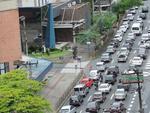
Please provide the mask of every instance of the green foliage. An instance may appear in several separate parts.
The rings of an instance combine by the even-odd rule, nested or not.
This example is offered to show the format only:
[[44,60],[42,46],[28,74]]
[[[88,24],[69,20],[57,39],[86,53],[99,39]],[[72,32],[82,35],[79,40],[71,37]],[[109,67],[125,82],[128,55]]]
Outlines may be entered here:
[[94,42],[98,40],[96,39],[99,39],[101,35],[101,34],[103,31],[111,28],[113,24],[117,19],[116,15],[111,12],[107,12],[105,13],[101,13],[94,15],[93,21],[94,19],[94,24],[87,30],[85,30],[79,33],[76,38],[78,39],[76,40],[80,43],[84,43],[84,44],[88,41],[92,41]]
[[0,113],[44,113],[48,111],[51,111],[50,106],[50,104],[43,98],[38,95],[38,94],[42,87],[42,85],[40,82],[33,80],[28,79],[27,77],[27,73],[23,70],[14,70],[14,71],[4,74],[0,76]]
[[142,0],[119,0],[121,1],[116,4],[114,4],[112,8],[113,12],[117,13],[118,14],[122,14],[128,9],[134,6],[138,6],[142,4]]

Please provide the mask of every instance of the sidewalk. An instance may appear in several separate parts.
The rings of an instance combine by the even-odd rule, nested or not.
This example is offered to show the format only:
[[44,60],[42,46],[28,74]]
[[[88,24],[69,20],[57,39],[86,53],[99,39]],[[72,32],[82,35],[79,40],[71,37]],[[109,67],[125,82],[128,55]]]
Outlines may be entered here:
[[89,53],[85,52],[85,48],[80,48],[80,52],[78,53],[83,53],[78,55],[83,57],[84,58],[80,61],[82,62],[78,62],[72,59],[68,59],[68,63],[66,64],[54,64],[54,65],[50,72],[48,72],[46,76],[47,76],[48,79],[47,84],[44,88],[42,92],[43,97],[45,97],[50,103],[51,101],[52,106],[54,110],[57,110],[60,105],[61,105],[62,101],[64,101],[71,91],[76,83],[80,78],[81,77],[80,74],[90,61],[88,59],[88,54]]

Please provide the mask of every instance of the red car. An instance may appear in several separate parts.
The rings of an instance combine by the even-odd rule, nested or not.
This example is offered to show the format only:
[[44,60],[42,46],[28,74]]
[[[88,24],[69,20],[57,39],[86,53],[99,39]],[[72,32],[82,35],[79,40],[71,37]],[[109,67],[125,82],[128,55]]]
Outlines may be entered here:
[[93,85],[94,81],[91,79],[87,77],[83,77],[80,81],[81,84],[85,84],[87,88],[88,87],[89,88]]

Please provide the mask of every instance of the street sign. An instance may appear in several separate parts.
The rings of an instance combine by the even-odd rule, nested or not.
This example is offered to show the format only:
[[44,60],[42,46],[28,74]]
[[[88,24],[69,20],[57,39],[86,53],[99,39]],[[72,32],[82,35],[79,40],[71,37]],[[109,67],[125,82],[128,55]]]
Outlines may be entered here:
[[[140,82],[138,83],[143,83],[144,82],[144,78],[143,75],[137,75],[139,76],[135,75],[122,75],[121,82],[124,84],[136,83]],[[138,80],[139,77],[139,82]]]

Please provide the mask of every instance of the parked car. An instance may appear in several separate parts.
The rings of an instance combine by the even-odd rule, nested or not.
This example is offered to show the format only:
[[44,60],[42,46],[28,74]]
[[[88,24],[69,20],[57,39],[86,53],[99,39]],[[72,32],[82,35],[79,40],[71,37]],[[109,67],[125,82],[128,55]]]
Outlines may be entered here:
[[101,61],[104,62],[110,62],[112,59],[109,53],[103,53],[101,57]]
[[117,80],[117,78],[112,74],[108,75],[104,75],[104,82],[107,83],[114,85]]
[[60,113],[77,113],[77,112],[76,109],[77,111],[76,107],[75,107],[71,105],[65,105],[67,106],[63,106],[59,112]]
[[120,54],[118,57],[118,62],[126,62],[128,57],[126,54]]
[[129,21],[126,21],[121,24],[124,25],[128,30],[130,26],[129,24]]
[[124,102],[119,101],[118,102],[114,102],[113,105],[112,103],[109,109],[104,109],[104,112],[115,113],[126,113],[126,109],[123,103]]
[[135,41],[135,37],[136,38],[134,34],[135,33],[128,33],[128,36],[127,37],[134,41]]
[[125,34],[128,28],[126,26],[122,25],[121,25],[119,29],[122,30]]
[[106,69],[105,63],[103,62],[97,62],[96,64],[97,70],[102,71],[100,72],[104,72]]
[[89,88],[87,88],[85,84],[79,84],[75,86],[74,89],[74,93],[75,95],[79,95],[83,97],[85,97],[89,92]]
[[114,96],[115,98],[115,100],[125,100],[127,95],[127,93],[124,88],[120,89],[121,88],[117,89]]
[[115,48],[117,48],[121,45],[120,44],[119,40],[113,40],[115,39],[111,40],[110,45],[114,47]]
[[142,34],[141,39],[143,41],[150,41],[150,37],[148,33],[144,33],[146,34]]
[[[126,51],[128,51],[128,52],[127,56],[129,53],[130,50],[131,52],[132,48],[132,44],[131,43],[127,43],[127,42],[123,44],[121,49],[120,50],[120,51],[124,51],[123,49],[128,49]],[[122,52],[122,53],[123,53],[124,52]]]
[[142,13],[148,13],[149,10],[147,9],[149,9],[148,6],[143,6],[142,9]]
[[112,85],[107,83],[103,83],[99,85],[98,90],[99,91],[101,91],[103,93],[110,93],[112,86]]
[[129,9],[129,13],[134,14],[136,14],[136,9],[134,7]]
[[134,15],[132,13],[128,13],[130,14],[127,14],[127,18],[131,21],[135,20],[134,19]]
[[132,38],[128,37],[125,41],[125,43],[129,43],[132,47],[134,43],[134,40]]
[[138,51],[138,56],[144,59],[146,59],[147,55],[146,53],[146,49],[144,48],[139,48]]
[[75,106],[80,106],[83,102],[83,97],[79,95],[72,95],[69,100],[69,104]]
[[103,93],[99,91],[98,91],[94,93],[92,97],[92,100],[95,101],[104,102],[106,99],[106,95]]
[[133,57],[133,59],[131,61],[130,65],[133,66],[141,66],[143,62],[143,58],[139,57]]
[[120,54],[124,54],[128,56],[129,54],[129,50],[130,50],[128,46],[126,46],[130,43],[127,43],[123,44],[123,47],[121,47],[120,52]]
[[89,78],[95,81],[100,79],[101,72],[100,71],[95,69],[96,70],[91,70],[89,73]]
[[[114,40],[118,40],[120,43],[123,39],[122,35],[117,34],[114,36]],[[122,29],[122,31],[123,31],[123,30]]]
[[140,13],[139,17],[143,19],[146,19],[147,17],[146,13]]
[[85,87],[91,88],[94,82],[94,80],[89,78],[90,77],[83,77],[80,81],[81,84],[85,84],[87,86]]
[[113,46],[108,46],[106,50],[106,53],[112,54],[115,53],[116,50],[115,49]]
[[100,102],[98,101],[92,101],[88,102],[88,103],[86,107],[86,112],[93,113],[98,113],[100,109]]

